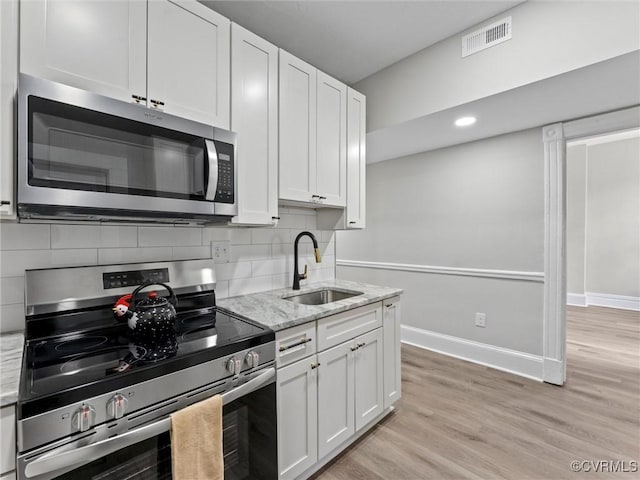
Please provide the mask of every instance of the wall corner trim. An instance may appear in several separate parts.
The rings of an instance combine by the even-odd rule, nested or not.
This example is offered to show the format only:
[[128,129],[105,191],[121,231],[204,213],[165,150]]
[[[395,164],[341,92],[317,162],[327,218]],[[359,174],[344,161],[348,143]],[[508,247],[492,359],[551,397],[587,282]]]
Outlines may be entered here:
[[406,325],[401,325],[401,341],[404,343],[489,367],[538,381],[543,381],[543,357],[461,338],[438,333],[417,328]]

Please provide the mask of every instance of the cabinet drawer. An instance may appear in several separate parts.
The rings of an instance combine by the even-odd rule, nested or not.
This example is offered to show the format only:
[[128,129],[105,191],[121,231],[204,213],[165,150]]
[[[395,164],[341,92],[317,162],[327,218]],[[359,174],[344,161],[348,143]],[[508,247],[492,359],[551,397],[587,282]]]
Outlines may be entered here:
[[301,325],[277,332],[276,335],[276,364],[278,368],[284,366],[315,353],[316,351],[316,321]]
[[320,351],[334,346],[379,327],[382,325],[382,304],[379,302],[318,320],[317,335],[318,333],[318,350]]

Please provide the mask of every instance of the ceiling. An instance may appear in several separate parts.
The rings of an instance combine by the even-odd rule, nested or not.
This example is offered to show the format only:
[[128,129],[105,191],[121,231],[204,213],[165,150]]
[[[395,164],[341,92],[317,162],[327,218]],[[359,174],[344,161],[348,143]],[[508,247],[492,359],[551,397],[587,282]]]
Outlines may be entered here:
[[[459,106],[371,132],[367,133],[367,163],[372,163],[459,144],[493,136],[580,118],[640,104],[640,91],[639,87],[640,57],[636,51],[601,62]],[[466,128],[454,127],[454,120],[463,116],[475,116],[478,123]]]
[[199,0],[204,4],[242,26],[347,84],[352,84],[416,52],[473,26],[518,4],[524,0],[402,0],[388,1],[354,0],[342,1],[320,0],[298,1],[231,1]]

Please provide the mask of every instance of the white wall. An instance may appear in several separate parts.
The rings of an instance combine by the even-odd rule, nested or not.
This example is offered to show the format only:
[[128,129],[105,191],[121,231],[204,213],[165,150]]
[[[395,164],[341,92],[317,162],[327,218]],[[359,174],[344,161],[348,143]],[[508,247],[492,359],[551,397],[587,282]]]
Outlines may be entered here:
[[[568,254],[568,290],[570,303],[596,304],[624,308],[640,307],[640,137],[622,140],[572,145],[567,148],[568,172],[567,198],[568,218],[567,246]],[[584,266],[581,271],[578,264],[581,259]]]
[[291,286],[293,267],[293,240],[301,230],[310,230],[316,235],[322,254],[322,263],[315,264],[311,242],[304,238],[300,243],[301,265],[309,264],[309,279],[300,283],[335,279],[335,252],[334,231],[317,231],[315,210],[296,208],[279,208],[279,228],[174,227],[166,226],[118,226],[50,224],[21,224],[4,222],[0,223],[0,333],[24,329],[24,269],[155,261],[211,258],[211,241],[229,240],[231,247],[231,263],[213,265],[217,279],[217,295],[221,298]]
[[[492,361],[480,358],[488,351],[512,358],[525,356],[532,363],[517,372],[537,377],[542,349],[544,226],[543,148],[540,128],[525,131],[370,165],[367,170],[367,227],[364,231],[336,233],[337,277],[404,287],[402,322],[430,348],[432,341],[446,339],[451,348],[464,344],[471,347],[464,356],[487,364]],[[475,327],[475,312],[487,313],[486,328]],[[341,260],[353,260],[370,263],[366,267],[341,265]],[[515,363],[506,361],[498,367],[509,368]]]
[[355,84],[354,88],[367,95],[367,130],[372,131],[407,121],[503,92],[638,50],[640,46],[640,2],[607,0],[603,1],[540,1],[523,3],[494,18],[495,20],[512,15],[513,36],[511,40],[465,58],[461,58],[460,36],[492,22],[490,20],[421,51]]

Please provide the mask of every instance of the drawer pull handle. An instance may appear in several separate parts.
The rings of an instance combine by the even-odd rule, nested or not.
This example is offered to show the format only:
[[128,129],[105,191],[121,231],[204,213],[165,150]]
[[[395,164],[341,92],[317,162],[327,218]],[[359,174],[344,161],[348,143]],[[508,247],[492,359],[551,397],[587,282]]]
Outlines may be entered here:
[[5,200],[1,200],[0,203],[0,205],[9,205],[12,203],[9,201]]
[[352,352],[357,350],[358,349],[357,345],[356,347],[351,346],[353,347],[350,348]]
[[326,200],[327,197],[325,196],[319,196],[319,199],[322,200]]
[[146,102],[146,97],[141,96],[133,94],[132,97],[135,101],[137,103]]
[[303,345],[312,341],[312,338],[303,338],[297,342],[293,344],[279,347],[279,351],[282,352],[295,347]]
[[315,369],[319,367],[321,365],[320,362],[316,362],[318,363],[312,363],[311,365],[311,369]]
[[280,217],[278,216],[272,216],[272,220],[280,220]]
[[366,345],[366,342],[362,342],[362,343],[357,344],[357,348],[360,348]]
[[166,104],[163,101],[151,99],[150,101],[153,105],[157,107],[158,106],[163,106]]
[[358,222],[354,221],[350,221],[347,223],[351,224],[355,224]]
[[391,302],[390,304],[387,304],[384,306],[388,308],[393,306],[393,305]]

